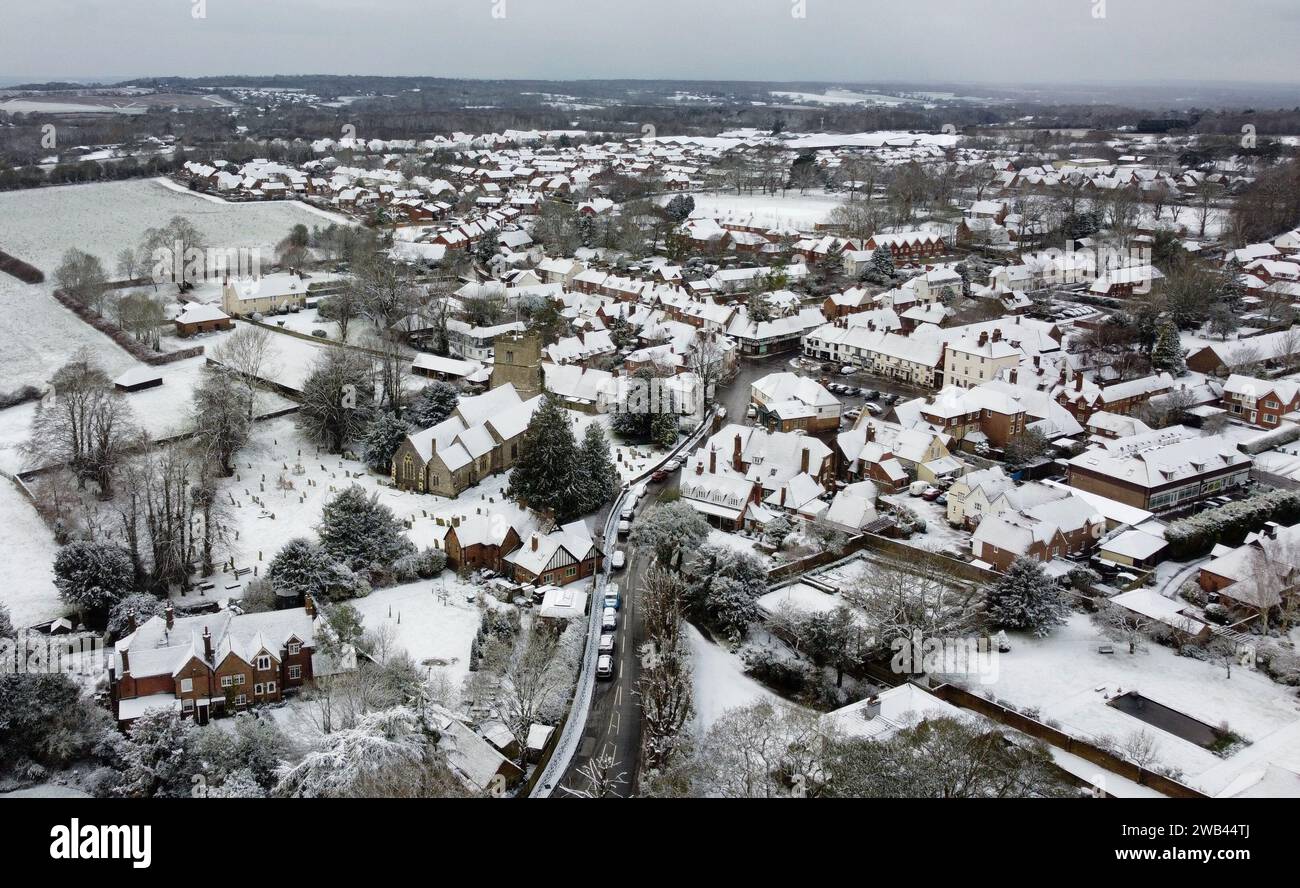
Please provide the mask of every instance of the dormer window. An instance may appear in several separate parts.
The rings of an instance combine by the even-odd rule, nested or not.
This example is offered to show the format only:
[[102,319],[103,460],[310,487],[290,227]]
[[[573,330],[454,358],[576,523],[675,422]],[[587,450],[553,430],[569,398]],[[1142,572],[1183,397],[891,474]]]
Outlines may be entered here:
[[299,655],[301,648],[301,644],[295,641],[289,643],[287,647],[288,653],[290,655]]

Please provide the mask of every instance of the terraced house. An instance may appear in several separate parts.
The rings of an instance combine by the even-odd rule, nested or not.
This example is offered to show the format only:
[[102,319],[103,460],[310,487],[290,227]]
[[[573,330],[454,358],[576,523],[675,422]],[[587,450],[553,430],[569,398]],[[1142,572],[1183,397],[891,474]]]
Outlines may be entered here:
[[110,694],[116,718],[122,726],[149,712],[174,712],[206,724],[210,717],[245,710],[257,704],[277,701],[311,681],[318,672],[335,672],[338,663],[314,656],[317,622],[317,607],[308,595],[305,606],[247,615],[224,609],[214,614],[177,618],[169,605],[163,616],[154,616],[115,644],[110,672]]

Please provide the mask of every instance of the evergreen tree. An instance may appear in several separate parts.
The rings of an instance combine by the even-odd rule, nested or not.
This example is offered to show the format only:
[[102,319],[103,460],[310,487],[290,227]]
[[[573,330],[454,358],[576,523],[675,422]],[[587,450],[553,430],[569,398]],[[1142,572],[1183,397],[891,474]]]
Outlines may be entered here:
[[366,434],[364,441],[366,463],[374,471],[386,474],[390,471],[393,457],[404,441],[409,431],[406,422],[385,411],[381,411],[373,419]]
[[1178,329],[1170,320],[1159,324],[1155,343],[1151,355],[1151,362],[1154,369],[1170,373],[1175,376],[1180,376],[1186,373],[1186,365]]
[[124,740],[117,744],[116,762],[121,772],[121,783],[114,789],[117,795],[132,798],[190,798],[194,776],[200,770],[200,762],[191,754],[200,732],[195,722],[172,712],[150,712],[134,720]]
[[318,530],[323,549],[331,556],[353,570],[368,570],[373,567],[386,568],[402,556],[414,550],[414,546],[404,534],[404,528],[389,508],[379,502],[377,494],[367,494],[363,488],[355,484],[338,494],[324,506],[322,522]]
[[567,416],[555,396],[547,394],[533,416],[530,424],[521,441],[519,458],[510,476],[507,495],[536,511],[552,513],[557,521],[564,523],[583,512],[583,493],[577,477],[578,448]]
[[872,268],[878,273],[886,277],[892,277],[895,272],[895,267],[890,249],[883,245],[876,248],[872,255]]
[[587,426],[578,457],[578,482],[582,489],[581,512],[588,513],[596,511],[613,497],[620,484],[618,473],[610,454],[609,444],[603,429],[598,423],[593,422]]
[[704,517],[687,503],[678,501],[669,503],[653,505],[644,512],[631,531],[631,541],[635,544],[652,550],[659,565],[666,568],[680,565],[683,553],[693,552],[709,535],[710,527]]
[[114,605],[134,589],[135,568],[129,551],[118,545],[76,540],[59,551],[54,562],[55,583],[63,600],[78,611],[82,619],[102,624]]
[[1047,636],[1053,627],[1063,624],[1069,612],[1069,607],[1056,580],[1047,575],[1040,562],[1032,558],[1018,557],[999,581],[989,590],[987,600],[987,617],[994,626],[1006,629],[1028,631],[1039,637]]
[[435,381],[425,386],[406,409],[405,418],[413,431],[421,431],[436,425],[446,419],[455,409],[459,400],[459,392],[455,387],[445,381]]
[[696,207],[692,195],[677,195],[668,202],[665,208],[666,215],[674,224],[679,224],[687,220]]
[[130,624],[133,616],[138,626],[155,616],[163,614],[165,606],[162,600],[151,594],[143,592],[132,592],[121,599],[110,611],[106,629],[114,636],[120,638],[131,632]]
[[278,596],[296,600],[308,595],[333,601],[357,596],[368,591],[365,583],[346,566],[340,563],[320,546],[304,538],[296,538],[289,541],[271,561],[265,576]]

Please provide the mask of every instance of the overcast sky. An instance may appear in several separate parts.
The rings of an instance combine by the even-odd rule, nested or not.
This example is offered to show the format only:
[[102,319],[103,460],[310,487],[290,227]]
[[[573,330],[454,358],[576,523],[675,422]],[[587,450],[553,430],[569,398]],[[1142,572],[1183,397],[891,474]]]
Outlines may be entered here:
[[[1034,82],[1179,80],[1300,83],[1300,0],[801,0],[805,16],[796,18],[800,0],[0,0],[0,77],[118,79],[139,76],[304,73],[419,75],[484,78],[644,78],[765,80]],[[206,4],[205,17],[194,17],[197,6]]]

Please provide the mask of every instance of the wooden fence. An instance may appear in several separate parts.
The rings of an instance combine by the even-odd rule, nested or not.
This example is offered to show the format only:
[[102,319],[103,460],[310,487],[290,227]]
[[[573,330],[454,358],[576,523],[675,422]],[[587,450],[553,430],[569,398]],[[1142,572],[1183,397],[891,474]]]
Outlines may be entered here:
[[935,696],[955,706],[973,711],[1088,761],[1105,770],[1173,798],[1209,798],[1206,794],[1166,776],[1135,764],[1111,752],[1074,737],[1024,714],[1008,708],[951,684],[944,684],[930,690]]

